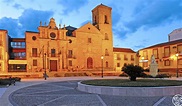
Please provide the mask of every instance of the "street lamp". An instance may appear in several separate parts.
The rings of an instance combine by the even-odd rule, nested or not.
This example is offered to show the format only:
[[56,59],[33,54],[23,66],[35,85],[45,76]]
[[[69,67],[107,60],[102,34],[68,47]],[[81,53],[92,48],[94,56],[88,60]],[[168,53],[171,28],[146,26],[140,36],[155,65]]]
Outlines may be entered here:
[[103,78],[103,62],[104,56],[101,56],[102,67],[102,71],[101,69],[102,73],[101,77]]
[[44,79],[46,80],[47,79],[46,68],[46,53],[44,53],[43,61],[44,59],[43,63],[44,73]]
[[176,77],[178,78],[178,58],[179,54],[177,52],[176,56],[177,60],[176,59],[177,63],[177,67],[176,72],[177,73]]

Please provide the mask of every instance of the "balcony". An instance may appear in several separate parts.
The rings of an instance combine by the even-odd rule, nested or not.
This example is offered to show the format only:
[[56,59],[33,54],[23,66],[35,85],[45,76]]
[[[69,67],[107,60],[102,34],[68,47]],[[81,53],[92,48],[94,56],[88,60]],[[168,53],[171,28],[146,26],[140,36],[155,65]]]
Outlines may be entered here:
[[77,58],[73,55],[68,54],[67,57],[70,58],[76,59]]
[[134,61],[134,58],[131,58],[131,61]]

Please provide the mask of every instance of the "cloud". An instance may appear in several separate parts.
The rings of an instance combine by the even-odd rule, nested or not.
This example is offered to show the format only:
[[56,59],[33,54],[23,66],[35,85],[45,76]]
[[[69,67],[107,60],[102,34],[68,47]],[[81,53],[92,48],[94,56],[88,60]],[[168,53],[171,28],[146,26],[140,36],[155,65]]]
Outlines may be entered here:
[[22,5],[15,3],[13,6],[14,8],[19,9],[23,9]]
[[59,4],[63,6],[65,8],[63,12],[65,12],[63,14],[67,15],[68,13],[76,10],[77,12],[78,10],[79,9],[88,3],[88,0],[59,0],[58,3]]
[[3,29],[8,30],[9,35],[14,36],[12,37],[17,37],[18,36],[18,32],[20,28],[20,26],[18,26],[18,21],[19,20],[10,18],[4,17],[0,19],[0,28]]
[[125,22],[124,25],[126,27],[125,31],[129,32],[125,34],[132,33],[136,32],[139,28],[144,27],[146,29],[153,27],[157,27],[166,24],[168,24],[173,21],[180,20],[182,19],[182,14],[181,9],[182,11],[182,4],[181,6],[182,1],[180,0],[158,0],[154,1],[151,1],[147,3],[145,1],[145,5],[143,5],[143,9],[136,7],[136,11],[134,11],[133,15],[134,19],[128,22]]
[[38,31],[37,29],[38,25],[39,27],[40,21],[45,22],[49,22],[50,17],[53,16],[53,12],[51,11],[43,11],[30,9],[26,9],[18,19],[16,19],[4,17],[0,19],[0,29],[3,29],[8,30],[8,34],[12,37],[24,37],[25,35],[24,36],[25,31],[29,30],[30,31]]
[[40,21],[44,22],[42,23],[46,22],[49,22],[49,20],[51,17],[52,15],[53,17],[53,12],[51,11],[46,11],[36,10],[30,9],[26,9],[19,18],[19,21],[22,26],[25,30],[37,31],[37,27],[40,25]]

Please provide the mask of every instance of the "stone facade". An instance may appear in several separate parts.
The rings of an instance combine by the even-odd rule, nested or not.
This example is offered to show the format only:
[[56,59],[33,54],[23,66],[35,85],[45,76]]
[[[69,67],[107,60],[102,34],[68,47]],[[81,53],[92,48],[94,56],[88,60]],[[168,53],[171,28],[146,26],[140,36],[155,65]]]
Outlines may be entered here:
[[[112,20],[111,15],[112,8],[111,8],[102,4],[95,7],[92,11],[92,23],[88,23],[84,25],[79,28],[75,28],[71,26],[60,25],[56,25],[54,18],[51,18],[47,26],[45,22],[44,26],[41,21],[38,27],[38,32],[34,32],[28,31],[25,32],[25,38],[19,38],[21,39],[15,38],[11,39],[9,43],[11,45],[11,49],[9,53],[9,60],[2,59],[4,62],[0,62],[7,65],[4,61],[8,61],[8,66],[2,66],[5,67],[1,70],[6,70],[7,74],[15,75],[19,73],[19,74],[24,75],[33,75],[37,73],[40,77],[42,73],[46,71],[50,75],[56,75],[60,73],[73,72],[79,72],[83,71],[90,72],[100,72],[103,68],[105,72],[107,71],[114,72],[113,46],[112,24]],[[4,49],[8,50],[8,47],[4,47]],[[15,71],[18,73],[11,73]],[[8,42],[2,42],[7,44]],[[103,57],[103,60],[100,58]],[[2,33],[4,31],[0,31]]]
[[5,30],[0,30],[0,73],[4,73],[7,71],[8,65],[7,67],[8,61],[8,38],[7,31]]

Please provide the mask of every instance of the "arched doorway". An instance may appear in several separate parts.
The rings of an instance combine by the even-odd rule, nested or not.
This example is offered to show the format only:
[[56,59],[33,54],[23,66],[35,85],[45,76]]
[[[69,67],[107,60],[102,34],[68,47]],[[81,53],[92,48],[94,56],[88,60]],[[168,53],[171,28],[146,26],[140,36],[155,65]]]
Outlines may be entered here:
[[90,57],[88,57],[87,60],[87,67],[88,69],[92,69],[93,67],[93,59]]

